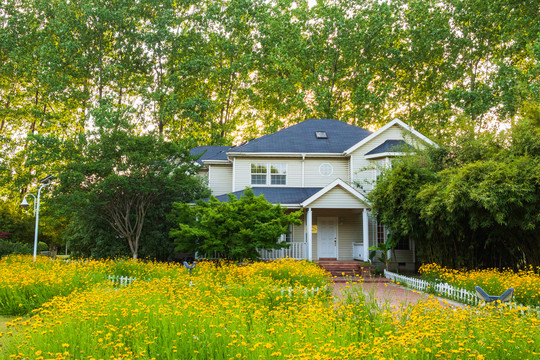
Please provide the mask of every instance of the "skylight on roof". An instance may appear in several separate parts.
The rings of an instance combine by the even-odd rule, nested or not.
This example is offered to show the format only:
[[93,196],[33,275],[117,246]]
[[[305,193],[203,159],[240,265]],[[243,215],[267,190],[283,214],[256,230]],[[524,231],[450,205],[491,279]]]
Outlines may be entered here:
[[316,131],[315,134],[317,139],[327,139],[328,137],[326,131]]

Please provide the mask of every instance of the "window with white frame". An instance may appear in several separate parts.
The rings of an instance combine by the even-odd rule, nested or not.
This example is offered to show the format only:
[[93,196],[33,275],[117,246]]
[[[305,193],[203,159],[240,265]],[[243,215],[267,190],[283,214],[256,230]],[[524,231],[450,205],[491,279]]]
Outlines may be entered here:
[[374,177],[375,182],[377,182],[379,177],[384,170],[391,168],[391,162],[390,160],[387,156],[386,158],[379,160],[375,162],[373,179]]
[[270,164],[270,184],[273,185],[286,185],[286,164]]
[[387,233],[386,229],[383,224],[377,222],[377,230],[376,234],[377,244],[385,243],[387,239]]
[[251,166],[251,184],[254,185],[266,185],[267,183],[267,165],[262,163],[252,163]]
[[[385,243],[388,239],[389,233],[385,226],[383,224],[377,223],[377,234],[376,236],[377,240],[377,244]],[[394,248],[394,250],[410,250],[410,244],[409,239],[405,237],[401,237],[398,242]]]
[[251,163],[251,185],[286,185],[286,179],[287,165],[283,163]]
[[408,238],[404,237],[401,237],[396,245],[395,250],[411,250],[410,242]]

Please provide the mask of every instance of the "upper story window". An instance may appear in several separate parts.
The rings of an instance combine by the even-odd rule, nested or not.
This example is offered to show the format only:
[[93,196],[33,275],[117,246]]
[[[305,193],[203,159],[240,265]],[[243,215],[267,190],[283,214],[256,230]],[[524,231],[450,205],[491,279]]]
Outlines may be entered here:
[[286,185],[286,164],[270,164],[270,181],[271,185]]
[[387,157],[383,159],[381,159],[376,161],[373,170],[374,174],[373,175],[373,179],[376,183],[377,182],[379,177],[382,173],[385,170],[391,168],[391,163],[390,159]]
[[266,164],[258,163],[253,163],[255,164],[251,164],[251,184],[254,185],[266,185],[267,183],[267,166]]
[[287,165],[282,163],[251,163],[251,185],[286,185],[286,175]]

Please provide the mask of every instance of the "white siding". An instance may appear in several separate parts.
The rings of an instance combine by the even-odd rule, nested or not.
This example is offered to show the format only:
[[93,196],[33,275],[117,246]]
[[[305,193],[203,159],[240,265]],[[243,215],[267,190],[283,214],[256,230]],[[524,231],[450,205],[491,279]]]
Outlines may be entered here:
[[413,261],[413,251],[411,250],[395,250],[392,254],[392,261],[400,263],[412,263]]
[[[307,158],[305,161],[305,187],[323,187],[335,180],[339,178],[346,182],[349,182],[349,162],[347,158]],[[321,164],[328,163],[332,165],[333,171],[331,175],[327,176],[321,175],[319,171]]]
[[208,183],[213,195],[220,195],[230,193],[232,192],[232,165],[209,165],[208,177],[209,181]]
[[365,208],[366,206],[363,202],[353,195],[339,186],[337,186],[312,203],[307,206],[314,208],[341,208],[354,209]]
[[200,178],[204,183],[204,184],[208,185],[208,169],[204,168],[206,169],[201,169],[197,172],[196,176]]
[[292,241],[295,242],[305,242],[305,238],[304,234],[305,226],[303,222],[301,225],[293,225],[292,228]]
[[424,147],[417,137],[398,125],[394,125],[367,143],[355,150],[351,155],[351,162],[353,167],[352,171],[353,175],[352,183],[360,182],[365,190],[369,191],[376,180],[377,175],[377,171],[375,168],[377,165],[377,160],[366,159],[364,155],[388,140],[403,140],[415,147],[420,148]]
[[206,168],[202,169],[199,169],[198,173],[196,174],[199,176],[203,178],[209,179],[208,178],[208,169]]
[[353,243],[357,242],[361,243],[363,234],[362,229],[362,213],[355,213],[349,212],[340,216],[343,221],[339,224],[338,232],[339,230],[338,239],[338,245],[339,260],[353,260]]

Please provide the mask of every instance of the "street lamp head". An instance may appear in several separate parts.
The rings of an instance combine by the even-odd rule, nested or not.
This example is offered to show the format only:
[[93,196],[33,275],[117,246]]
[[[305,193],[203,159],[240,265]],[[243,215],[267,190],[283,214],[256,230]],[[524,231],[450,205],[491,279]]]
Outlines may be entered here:
[[50,185],[51,180],[56,177],[53,175],[48,175],[48,176],[38,181],[42,184],[45,185]]
[[25,196],[19,206],[25,208],[29,207],[29,203],[27,201]]

